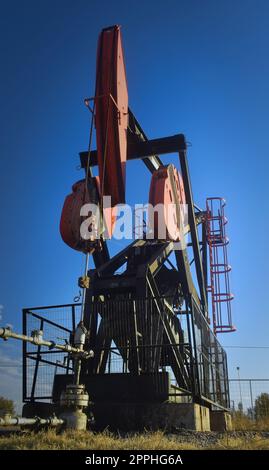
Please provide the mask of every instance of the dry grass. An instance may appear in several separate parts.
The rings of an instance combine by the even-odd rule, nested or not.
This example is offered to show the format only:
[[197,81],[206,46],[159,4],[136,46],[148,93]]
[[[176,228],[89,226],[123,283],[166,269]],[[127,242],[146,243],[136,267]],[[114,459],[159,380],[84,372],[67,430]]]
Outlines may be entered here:
[[[89,432],[77,432],[67,431],[61,434],[57,434],[54,430],[45,432],[41,432],[37,434],[32,433],[21,436],[15,435],[7,437],[0,437],[0,450],[9,449],[15,450],[28,449],[33,449],[38,450],[42,449],[65,450],[69,449],[84,450],[116,450],[161,450],[166,449],[173,450],[186,448],[183,446],[179,447],[179,443],[174,439],[166,438],[162,432],[139,434],[124,438],[115,436],[107,432],[96,434]],[[187,444],[188,449],[195,449],[196,445]]]
[[258,435],[254,437],[250,438],[242,437],[234,437],[230,438],[228,433],[227,436],[223,437],[216,446],[211,447],[211,449],[223,450],[227,449],[234,450],[269,450],[269,439],[262,437]]
[[234,430],[239,431],[269,431],[269,417],[266,417],[257,421],[253,420],[252,420],[245,415],[239,412],[235,412],[233,415],[233,426]]
[[199,438],[194,442],[184,442],[181,437],[176,435],[168,436],[161,432],[139,434],[127,437],[122,437],[113,435],[107,432],[98,434],[94,434],[90,432],[82,432],[76,433],[68,431],[58,435],[54,430],[50,430],[37,433],[32,433],[21,435],[11,435],[7,437],[3,436],[0,437],[0,450],[39,450],[43,449],[52,450],[148,450],[174,450],[215,449],[219,450],[230,449],[249,449],[258,450],[265,449],[269,450],[269,439],[259,435],[248,437],[244,436],[240,437],[235,437],[228,434],[220,436],[215,444],[210,444],[206,445],[202,441],[199,445]]

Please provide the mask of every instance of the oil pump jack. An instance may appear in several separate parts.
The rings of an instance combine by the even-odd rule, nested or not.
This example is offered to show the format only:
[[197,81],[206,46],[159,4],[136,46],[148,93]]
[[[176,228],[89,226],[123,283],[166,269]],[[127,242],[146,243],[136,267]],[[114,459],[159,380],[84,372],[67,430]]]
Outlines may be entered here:
[[[194,204],[187,159],[187,144],[185,136],[181,134],[149,140],[129,106],[127,85],[120,26],[113,26],[102,30],[98,43],[95,97],[86,99],[85,103],[91,113],[90,145],[87,151],[80,152],[80,162],[86,176],[73,185],[72,192],[65,200],[60,223],[60,232],[65,243],[86,255],[85,273],[79,280],[82,296],[81,303],[48,307],[23,309],[23,335],[36,341],[23,341],[23,381],[24,417],[47,416],[53,411],[60,414],[71,426],[84,428],[92,412],[96,427],[138,429],[148,427],[188,427],[199,430],[217,427],[216,423],[225,422],[230,405],[226,354],[215,335],[220,333],[234,331],[231,315],[231,300],[227,254],[226,218],[224,212],[225,201],[221,198],[207,198],[205,211]],[[125,171],[128,161],[141,160],[151,174],[149,205],[162,207],[128,246],[110,259],[107,243],[115,230],[119,205],[125,203]],[[173,153],[179,156],[180,171],[172,163],[163,163],[161,156]],[[47,350],[39,337],[42,330],[50,336],[53,344]],[[62,351],[55,347],[59,334],[65,341]],[[94,127],[96,131],[96,150],[91,148]],[[91,255],[96,268],[89,269],[88,262]],[[187,207],[187,223],[184,222],[182,207]],[[0,336],[10,337],[13,333],[1,330]],[[160,225],[165,228],[160,238],[157,229]],[[210,315],[208,293],[210,293],[212,307]],[[93,167],[98,167],[98,176],[94,176]],[[90,223],[82,230],[90,215]],[[166,217],[169,205],[171,218]],[[96,209],[89,212],[89,204]],[[184,242],[188,234],[190,242]]]

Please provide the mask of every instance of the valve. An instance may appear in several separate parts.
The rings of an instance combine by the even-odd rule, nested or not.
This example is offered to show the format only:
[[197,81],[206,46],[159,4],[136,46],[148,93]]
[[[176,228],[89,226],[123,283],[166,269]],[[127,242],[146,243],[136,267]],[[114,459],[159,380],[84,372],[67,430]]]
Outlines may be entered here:
[[74,343],[75,347],[82,349],[85,344],[87,331],[86,327],[84,325],[83,321],[80,321],[77,326],[74,336]]

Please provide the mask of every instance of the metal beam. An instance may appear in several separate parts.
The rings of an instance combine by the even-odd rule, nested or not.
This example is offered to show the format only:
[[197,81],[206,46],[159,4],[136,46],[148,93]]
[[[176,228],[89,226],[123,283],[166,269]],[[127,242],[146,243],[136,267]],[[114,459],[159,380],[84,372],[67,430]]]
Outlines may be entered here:
[[[180,147],[184,149],[184,134],[178,134],[173,136],[143,141],[135,140],[132,136],[128,138],[127,149],[127,161],[138,159],[142,159],[143,161],[152,173],[161,166],[161,162],[156,154],[163,154],[176,153]],[[97,165],[97,150],[90,151],[89,165],[92,167]],[[88,151],[84,151],[79,153],[82,168],[86,168],[88,159]]]
[[184,151],[180,146],[178,150],[181,168],[182,175],[183,179],[186,198],[186,201],[188,205],[188,219],[190,227],[191,236],[193,247],[194,256],[196,271],[200,294],[202,306],[204,311],[204,315],[208,316],[207,302],[206,289],[203,269],[200,250],[194,210],[194,205],[191,185],[190,180],[187,160],[186,155],[186,145]]
[[[207,237],[206,224],[204,221],[202,224],[202,258],[203,270],[205,285],[207,289],[208,280],[207,261]],[[207,303],[208,301],[208,293],[206,288],[206,293]]]
[[[140,125],[132,112],[130,108],[128,109],[129,115],[129,122],[127,138],[129,142],[129,143],[134,142],[147,141],[148,139],[144,131]],[[143,161],[143,162],[152,174],[155,170],[156,170],[161,166],[163,165],[161,160],[158,155],[152,155],[141,160]],[[127,151],[128,153],[128,148]]]
[[[168,317],[165,312],[165,308],[160,298],[157,287],[152,275],[149,270],[147,274],[147,279],[148,285],[150,290],[158,312],[163,325],[164,331],[166,335],[168,342],[168,346],[176,343],[173,332],[169,323]],[[172,362],[171,366],[175,375],[178,384],[179,386],[183,382],[185,391],[190,391],[190,378],[186,372],[185,367],[184,360],[178,348],[176,347],[172,347],[172,357],[174,361],[174,365]]]

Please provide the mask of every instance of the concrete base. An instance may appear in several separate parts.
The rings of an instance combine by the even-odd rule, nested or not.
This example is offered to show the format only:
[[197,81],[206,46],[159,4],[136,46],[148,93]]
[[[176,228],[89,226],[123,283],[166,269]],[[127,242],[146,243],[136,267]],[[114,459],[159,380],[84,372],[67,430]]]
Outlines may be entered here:
[[[199,431],[210,431],[210,424],[217,429],[224,430],[224,426],[220,427],[221,420],[225,419],[226,426],[228,426],[229,414],[227,418],[220,415],[224,412],[212,412],[210,417],[208,408],[192,403],[135,403],[118,403],[100,402],[93,405],[91,409],[94,416],[95,426],[95,430],[101,430],[108,427],[112,430],[134,431],[153,430],[161,429],[169,431],[177,429],[183,429]],[[63,410],[56,406],[46,403],[26,403],[23,408],[23,417],[30,417],[39,416],[46,417],[51,416],[54,412],[58,416],[63,415]],[[82,426],[83,429],[86,424],[85,415],[80,419],[76,419],[76,416],[69,416],[69,426],[73,427]]]
[[164,429],[168,431],[175,429],[187,429],[199,431],[210,431],[210,422],[209,409],[198,404],[186,403],[163,403],[159,404],[145,403],[141,404],[133,403],[101,403],[94,405],[93,410],[97,429],[102,429],[108,426],[111,429],[119,429],[128,431],[133,430],[142,430],[146,429],[151,430]]
[[231,414],[227,412],[223,411],[211,411],[210,414],[210,423],[211,431],[231,431],[232,429],[232,421]]

